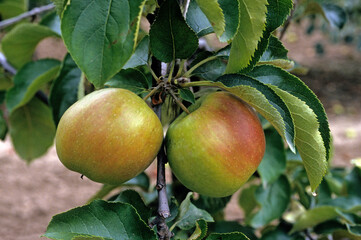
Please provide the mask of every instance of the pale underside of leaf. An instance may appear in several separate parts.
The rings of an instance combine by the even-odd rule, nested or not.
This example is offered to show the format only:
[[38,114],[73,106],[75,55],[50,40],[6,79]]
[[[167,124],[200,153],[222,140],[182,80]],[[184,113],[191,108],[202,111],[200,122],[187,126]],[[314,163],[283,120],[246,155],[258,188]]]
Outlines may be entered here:
[[267,7],[266,9],[267,0],[261,0],[257,1],[249,0],[239,0],[240,18],[239,27],[237,32],[232,42],[232,44],[229,59],[226,70],[226,73],[235,73],[239,72],[248,65],[254,53],[257,48],[258,43],[262,36],[265,26]]
[[217,0],[196,0],[196,1],[198,5],[206,16],[211,24],[213,28],[215,33],[220,37],[223,33],[225,30],[225,20],[223,12]]
[[322,179],[325,174],[327,169],[326,152],[321,134],[319,131],[319,123],[315,114],[310,107],[308,107],[306,103],[294,96],[274,86],[269,85],[286,103],[290,111],[295,124],[295,139],[296,147],[300,154],[304,164],[310,183],[312,191],[316,190],[317,186],[321,183]]

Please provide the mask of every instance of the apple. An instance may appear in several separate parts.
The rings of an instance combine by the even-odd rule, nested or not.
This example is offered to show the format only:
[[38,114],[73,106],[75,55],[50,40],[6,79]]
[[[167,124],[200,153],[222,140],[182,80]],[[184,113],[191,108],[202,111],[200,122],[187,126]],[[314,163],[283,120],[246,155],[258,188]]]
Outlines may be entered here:
[[182,184],[193,191],[212,197],[224,197],[232,194],[240,188],[250,177],[255,172],[263,157],[265,150],[265,138],[262,126],[256,114],[252,108],[240,99],[230,93],[224,92],[216,92],[205,96],[198,100],[195,105],[191,106],[189,115],[182,113],[170,126],[167,132],[166,139],[166,147],[168,159],[172,171]]
[[163,130],[162,125],[156,114],[152,110],[142,99],[135,94],[125,89],[111,88],[96,91],[86,96],[74,104],[65,112],[60,121],[57,129],[56,138],[56,151],[61,162],[69,169],[80,173],[92,180],[97,182],[118,185],[136,176],[147,168],[155,158],[162,144],[163,136]]

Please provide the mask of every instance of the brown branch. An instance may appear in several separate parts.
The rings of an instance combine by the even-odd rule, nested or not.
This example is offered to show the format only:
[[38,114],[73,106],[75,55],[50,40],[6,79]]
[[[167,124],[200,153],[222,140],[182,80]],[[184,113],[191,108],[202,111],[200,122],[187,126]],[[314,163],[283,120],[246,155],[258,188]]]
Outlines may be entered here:
[[[160,240],[170,240],[173,235],[173,233],[169,231],[169,229],[166,223],[166,218],[170,217],[170,212],[166,188],[165,169],[165,165],[167,162],[167,157],[165,153],[164,146],[164,141],[157,156],[157,183],[156,188],[158,192],[158,214],[154,220],[149,224],[151,228],[157,225],[157,233]],[[159,119],[161,119],[161,104],[155,106],[154,109]]]

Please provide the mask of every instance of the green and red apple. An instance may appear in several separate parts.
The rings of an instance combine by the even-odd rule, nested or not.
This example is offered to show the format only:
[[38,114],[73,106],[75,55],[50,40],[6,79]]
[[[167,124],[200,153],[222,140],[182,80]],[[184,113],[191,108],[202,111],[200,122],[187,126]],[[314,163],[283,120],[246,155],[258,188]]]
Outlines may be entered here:
[[168,159],[172,171],[182,184],[193,191],[212,197],[222,197],[230,195],[237,191],[250,177],[256,170],[262,160],[265,150],[265,138],[262,126],[256,114],[252,108],[244,102],[232,94],[225,92],[214,92],[198,100],[195,105],[190,108],[191,113],[188,115],[184,113],[179,116],[170,126],[167,132],[166,141],[166,147]]
[[56,148],[59,158],[64,165],[71,170],[78,172],[97,182],[118,185],[134,177],[146,169],[155,158],[162,144],[163,136],[163,129],[159,119],[149,106],[139,97],[126,89],[113,89],[104,89],[96,91],[86,96],[74,104],[65,112],[60,121],[57,129],[56,138]]

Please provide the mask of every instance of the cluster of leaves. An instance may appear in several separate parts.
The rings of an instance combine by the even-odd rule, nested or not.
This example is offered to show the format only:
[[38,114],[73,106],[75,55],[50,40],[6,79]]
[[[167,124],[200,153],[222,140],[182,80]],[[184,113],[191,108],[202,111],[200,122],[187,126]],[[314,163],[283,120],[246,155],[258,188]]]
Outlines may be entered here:
[[[266,156],[258,170],[259,177],[254,176],[248,184],[242,188],[238,197],[238,205],[244,213],[244,219],[241,223],[237,221],[228,221],[224,219],[225,207],[229,204],[231,197],[219,198],[212,198],[200,195],[193,197],[191,192],[179,203],[172,195],[175,186],[167,184],[171,213],[171,217],[167,219],[167,225],[175,234],[174,239],[208,239],[227,239],[231,240],[248,239],[254,240],[283,239],[287,240],[308,239],[360,239],[361,219],[359,213],[361,209],[361,169],[356,167],[351,170],[340,168],[331,169],[325,177],[318,190],[317,195],[312,193],[308,187],[307,176],[299,156],[292,153],[284,148],[282,139],[273,128],[267,128],[266,135],[268,142]],[[150,187],[147,175],[143,173],[121,186],[104,186],[92,199],[93,201],[89,204],[55,216],[50,223],[44,236],[54,239],[62,239],[66,237],[101,237],[105,239],[157,239],[154,231],[145,224],[156,216],[157,196],[156,189]],[[93,200],[106,196],[110,191],[120,187],[120,192],[106,201],[100,200]],[[277,164],[278,168],[274,171],[267,171],[272,164]],[[238,207],[234,204],[233,210]],[[128,188],[138,189],[137,191]]]

